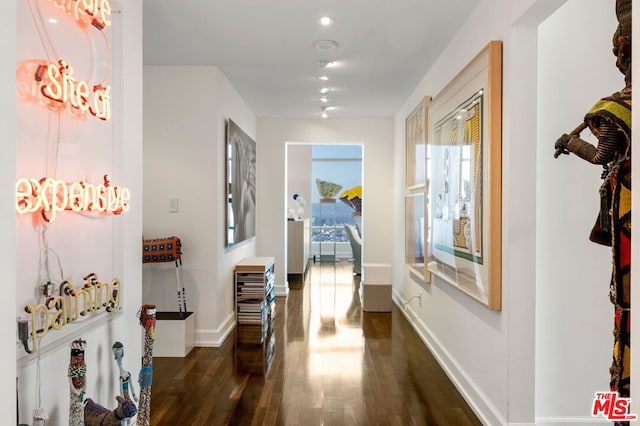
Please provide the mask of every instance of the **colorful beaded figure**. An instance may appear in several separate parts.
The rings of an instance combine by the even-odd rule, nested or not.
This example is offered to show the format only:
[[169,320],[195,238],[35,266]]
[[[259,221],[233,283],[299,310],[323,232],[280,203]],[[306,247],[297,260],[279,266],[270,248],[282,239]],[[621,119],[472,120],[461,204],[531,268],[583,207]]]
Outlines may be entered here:
[[132,401],[119,396],[115,396],[119,405],[114,409],[110,410],[96,403],[90,398],[87,399],[84,407],[84,426],[120,426],[122,422],[129,419],[134,416],[137,412],[135,405]]
[[[632,73],[631,50],[631,0],[616,0],[616,13],[618,24],[613,36],[613,52],[616,58],[616,66],[625,77],[625,85],[624,89],[598,101],[585,116],[584,123],[569,134],[564,134],[555,142],[556,158],[561,154],[573,153],[584,160],[604,167],[603,177],[604,181],[600,189],[601,207],[596,223],[591,232],[590,239],[594,242],[612,247],[613,262],[609,295],[614,307],[614,344],[612,364],[610,368],[610,389],[626,399],[630,396],[630,307],[631,221],[631,77]],[[579,138],[580,132],[587,126],[598,139],[597,147]]]
[[[123,398],[137,402],[138,401],[133,384],[131,380],[131,373],[123,368],[124,348],[122,342],[115,342],[112,347],[112,351],[114,355],[114,358],[118,366],[119,370],[120,394]],[[126,426],[130,423],[129,418],[122,421],[122,426]]]
[[84,357],[86,341],[79,339],[72,341],[71,346],[70,363],[68,369],[68,376],[70,380],[70,401],[69,426],[84,426],[84,411],[83,407],[86,382],[86,366]]
[[140,394],[139,411],[137,419],[137,424],[141,426],[149,426],[150,422],[151,394],[152,377],[153,369],[152,363],[153,359],[153,346],[155,338],[156,312],[155,305],[143,305],[138,313],[141,325],[144,329],[145,334],[144,343],[142,365],[139,377]]

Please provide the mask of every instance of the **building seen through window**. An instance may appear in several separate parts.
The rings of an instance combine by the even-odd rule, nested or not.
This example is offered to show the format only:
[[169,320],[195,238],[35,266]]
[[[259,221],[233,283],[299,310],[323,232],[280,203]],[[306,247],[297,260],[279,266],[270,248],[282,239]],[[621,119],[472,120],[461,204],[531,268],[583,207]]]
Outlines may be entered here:
[[[354,209],[339,199],[341,193],[351,188],[362,185],[362,147],[358,145],[312,145],[312,202],[311,210],[312,242],[349,242],[344,230],[344,224],[355,224]],[[337,196],[335,205],[320,204],[320,195],[316,183],[316,179],[335,183],[342,187]]]

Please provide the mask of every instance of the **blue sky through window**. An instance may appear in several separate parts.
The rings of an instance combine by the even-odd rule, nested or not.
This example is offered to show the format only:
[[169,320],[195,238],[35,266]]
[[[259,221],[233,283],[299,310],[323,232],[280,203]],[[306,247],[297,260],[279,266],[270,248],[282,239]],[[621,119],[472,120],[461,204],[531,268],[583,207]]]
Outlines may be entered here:
[[[319,194],[315,183],[317,178],[338,184],[342,186],[341,192],[345,190],[362,184],[362,145],[312,145],[312,202],[315,203],[319,202]],[[350,159],[356,161],[345,161]]]

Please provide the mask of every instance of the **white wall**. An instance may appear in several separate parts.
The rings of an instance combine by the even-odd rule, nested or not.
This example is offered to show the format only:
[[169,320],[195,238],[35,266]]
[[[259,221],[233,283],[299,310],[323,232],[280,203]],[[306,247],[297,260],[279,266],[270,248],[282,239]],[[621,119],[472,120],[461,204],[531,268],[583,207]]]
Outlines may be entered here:
[[[292,144],[287,144],[286,151],[286,189],[285,194],[287,202],[287,217],[289,217],[289,210],[293,209],[295,216],[297,207],[292,194],[299,194],[305,201],[304,211],[302,215],[302,219],[311,218],[312,202],[311,169],[312,171],[312,146],[308,144]],[[282,266],[283,270],[290,271],[288,263]],[[285,231],[288,232],[288,227],[285,227]],[[286,255],[285,260],[289,260]],[[284,239],[288,241],[288,237]]]
[[[227,249],[224,232],[226,228],[225,121],[230,118],[260,145],[260,141],[256,139],[256,118],[217,67],[203,66],[144,66],[144,159],[144,238],[154,238],[177,235],[183,244],[183,272],[188,311],[195,311],[196,346],[219,346],[232,328],[234,323],[233,268],[238,261],[255,255],[255,239]],[[175,273],[172,264],[144,264],[143,301],[156,304],[160,309],[176,311]],[[171,195],[179,197],[179,213],[168,213],[168,199]],[[266,167],[258,160],[257,168]],[[261,207],[258,203],[256,208],[258,215]]]
[[[15,148],[16,133],[15,62],[11,60],[0,61],[0,74],[4,76],[0,81],[0,137],[3,141],[3,154],[0,159],[0,240],[7,242],[16,241],[14,200],[15,194]],[[5,274],[6,285],[4,297],[0,298],[0,337],[1,342],[11,342],[16,340],[15,320],[16,316],[15,300],[16,290],[16,256],[13,244],[6,243],[0,251],[0,266]],[[5,344],[0,351],[0,358],[6,363],[0,371],[0,409],[8,424],[16,424],[15,399],[16,395],[15,388],[16,366],[11,360],[15,358],[15,347]],[[8,59],[16,57],[16,1],[0,2],[0,50]]]
[[563,2],[555,1],[482,1],[460,31],[456,35],[436,63],[426,74],[395,118],[395,143],[397,167],[403,169],[404,119],[421,98],[426,95],[434,96],[492,39],[503,40],[503,144],[502,311],[490,311],[436,277],[427,285],[420,285],[411,279],[403,266],[402,198],[404,185],[402,172],[396,175],[396,210],[394,280],[394,298],[404,301],[420,291],[424,293],[422,307],[411,304],[408,315],[416,329],[485,424],[533,423],[535,415],[534,337],[535,309],[535,122],[535,77],[537,25]]
[[287,200],[287,209],[292,208],[295,210],[296,205],[292,197],[295,193],[303,196],[306,201],[306,205],[304,208],[303,218],[311,218],[312,192],[311,172],[312,164],[312,154],[311,150],[312,146],[308,144],[287,144],[287,190],[286,194]]
[[[87,341],[86,359],[87,367],[87,390],[85,395],[106,406],[115,407],[114,397],[118,392],[117,368],[111,353],[111,346],[117,339],[124,344],[126,352],[125,365],[136,377],[140,366],[142,329],[136,316],[141,303],[141,284],[140,243],[142,212],[142,176],[141,171],[142,155],[142,1],[136,0],[122,5],[113,3],[115,9],[123,12],[113,16],[114,37],[112,43],[118,75],[114,75],[112,102],[115,152],[113,170],[117,170],[117,184],[128,187],[132,195],[129,212],[113,219],[113,259],[109,258],[108,265],[102,258],[93,258],[90,265],[81,265],[90,269],[114,268],[123,284],[122,295],[123,312],[104,322],[93,322],[90,330],[73,324],[67,326],[72,332],[57,346],[53,344],[40,348],[42,408],[50,415],[47,424],[63,424],[68,422],[69,399],[67,369],[69,361],[69,344],[73,339],[81,337]],[[36,405],[36,361],[32,358],[22,358],[16,366],[20,382],[20,403],[21,421],[31,423],[32,412]],[[7,163],[1,168],[8,172],[1,185],[3,194],[10,189],[13,193],[16,170],[16,155],[4,155],[2,161]],[[6,336],[5,343],[15,341],[15,293],[9,289],[3,300],[8,305],[1,310],[12,313],[13,319],[5,321],[11,337]],[[15,140],[16,117],[11,108],[2,114],[3,118],[12,117],[13,123],[1,126],[6,140]],[[3,226],[10,223],[14,236],[16,224],[13,202],[6,203],[11,212],[2,207]],[[77,266],[74,259],[61,257],[61,263],[75,285],[80,283],[72,271]],[[3,397],[2,412],[11,418],[15,411],[15,398]],[[3,261],[12,262],[5,268],[15,281],[16,258],[3,254]],[[92,220],[75,217],[78,231],[93,229],[88,223]],[[15,112],[15,87],[12,81],[11,90],[2,99],[11,100]],[[19,271],[24,272],[33,264],[29,258],[27,264],[18,264]],[[3,380],[3,385],[14,386],[15,376]],[[14,19],[17,13],[6,11],[5,4],[2,15]],[[62,132],[63,144],[74,134]],[[24,53],[19,51],[8,57],[22,59]],[[14,344],[3,346],[16,356]],[[8,70],[15,68],[15,63],[8,61]],[[15,147],[8,147],[8,153],[15,153]],[[51,239],[52,246],[61,241]],[[8,370],[14,376],[12,369],[5,368],[2,375]],[[3,35],[2,40],[13,40]],[[3,24],[3,30],[12,26]],[[83,55],[83,51],[70,53]],[[17,286],[25,285],[22,279]],[[58,170],[64,174],[70,170]],[[38,252],[31,257],[38,258]]]
[[257,148],[258,162],[257,195],[259,207],[258,222],[258,255],[275,256],[276,266],[276,294],[281,295],[286,294],[288,290],[284,273],[285,249],[286,196],[284,192],[285,174],[285,147],[287,142],[314,143],[363,144],[363,229],[366,234],[363,250],[363,262],[390,263],[392,259],[393,223],[391,196],[393,189],[394,164],[393,159],[393,123],[391,119],[351,119],[303,120],[262,118],[258,120],[259,139]]
[[[600,166],[594,166],[573,155],[552,159],[552,143],[563,133],[567,133],[582,122],[584,115],[596,101],[624,87],[624,77],[615,66],[615,58],[611,52],[611,37],[617,25],[613,4],[596,0],[570,0],[539,27],[538,87],[537,219],[536,368],[536,416],[539,421],[583,417],[583,422],[589,419],[595,392],[608,390],[613,337],[613,305],[607,299],[611,269],[611,249],[589,242],[588,236],[599,209]],[[598,141],[586,130],[581,136],[593,143]],[[567,22],[571,22],[572,31],[567,31]]]
[[[501,313],[489,312],[436,278],[426,289],[422,308],[411,305],[408,317],[485,424],[552,424],[570,422],[589,423],[594,391],[606,390],[611,352],[611,307],[607,299],[610,253],[586,240],[597,213],[598,169],[573,158],[552,159],[553,143],[560,134],[574,128],[595,100],[623,87],[623,79],[614,66],[610,39],[615,26],[613,2],[569,0],[563,8],[564,1],[541,0],[521,2],[483,1],[396,116],[396,167],[403,169],[404,118],[423,95],[435,95],[490,38],[504,40],[503,83],[503,307]],[[402,269],[402,227],[396,225],[395,283],[395,298],[404,301],[421,289]],[[403,181],[401,172],[395,179],[397,206],[401,205]],[[399,206],[394,213],[401,219],[403,211]]]

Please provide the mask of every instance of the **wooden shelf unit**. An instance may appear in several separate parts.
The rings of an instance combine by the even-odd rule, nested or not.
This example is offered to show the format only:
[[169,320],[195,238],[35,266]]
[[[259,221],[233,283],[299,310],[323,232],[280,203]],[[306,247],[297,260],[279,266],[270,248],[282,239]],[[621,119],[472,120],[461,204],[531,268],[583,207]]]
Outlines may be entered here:
[[275,315],[275,288],[274,257],[255,257],[246,259],[236,265],[234,278],[236,309],[236,320],[238,325],[260,325],[266,329],[271,323]]
[[236,265],[234,277],[237,328],[236,332],[235,357],[236,369],[240,372],[267,376],[275,351],[275,340],[273,328],[273,322],[275,315],[275,290],[274,257],[255,257],[246,259]]

